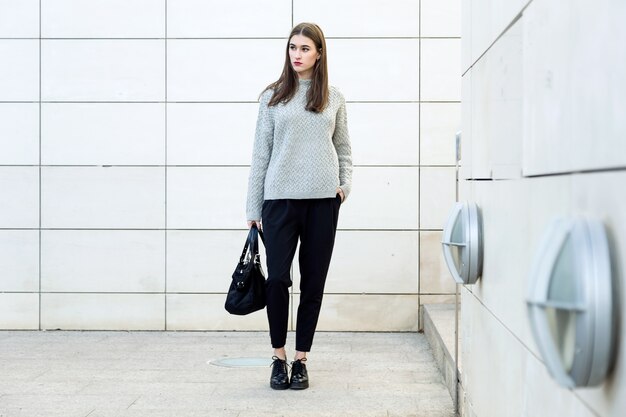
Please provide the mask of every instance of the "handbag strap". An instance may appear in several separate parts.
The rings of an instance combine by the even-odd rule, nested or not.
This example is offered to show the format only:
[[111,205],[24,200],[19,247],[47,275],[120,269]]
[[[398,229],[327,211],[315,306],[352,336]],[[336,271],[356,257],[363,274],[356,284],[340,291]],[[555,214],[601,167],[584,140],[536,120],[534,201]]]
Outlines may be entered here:
[[243,264],[247,253],[249,248],[251,252],[251,259],[259,253],[258,244],[258,240],[257,236],[260,235],[262,241],[265,244],[264,236],[262,231],[257,228],[256,224],[253,224],[249,231],[249,233],[244,246],[239,262],[241,264]]

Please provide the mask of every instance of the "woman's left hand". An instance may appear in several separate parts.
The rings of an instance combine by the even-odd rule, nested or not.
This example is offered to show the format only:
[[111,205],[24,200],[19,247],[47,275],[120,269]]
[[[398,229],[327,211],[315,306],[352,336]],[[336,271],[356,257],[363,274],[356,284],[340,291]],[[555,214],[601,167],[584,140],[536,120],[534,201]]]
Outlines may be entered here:
[[340,196],[342,204],[345,198],[345,196],[341,188],[337,187],[337,191],[336,191]]

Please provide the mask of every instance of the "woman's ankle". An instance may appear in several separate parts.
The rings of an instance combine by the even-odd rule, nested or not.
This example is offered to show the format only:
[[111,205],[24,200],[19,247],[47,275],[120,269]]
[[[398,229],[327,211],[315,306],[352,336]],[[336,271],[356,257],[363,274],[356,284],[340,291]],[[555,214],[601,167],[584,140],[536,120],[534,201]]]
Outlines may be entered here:
[[274,349],[274,356],[275,356],[284,361],[286,361],[286,356],[287,358],[286,352],[284,348],[277,348],[279,349]]

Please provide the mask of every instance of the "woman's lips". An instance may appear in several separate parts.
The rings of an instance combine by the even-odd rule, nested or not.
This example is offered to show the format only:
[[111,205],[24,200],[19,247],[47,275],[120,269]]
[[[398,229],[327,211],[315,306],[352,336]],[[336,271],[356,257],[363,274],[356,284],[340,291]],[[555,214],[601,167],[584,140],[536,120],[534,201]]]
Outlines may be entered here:
[[296,66],[299,66],[303,64],[300,62],[294,62],[295,67]]

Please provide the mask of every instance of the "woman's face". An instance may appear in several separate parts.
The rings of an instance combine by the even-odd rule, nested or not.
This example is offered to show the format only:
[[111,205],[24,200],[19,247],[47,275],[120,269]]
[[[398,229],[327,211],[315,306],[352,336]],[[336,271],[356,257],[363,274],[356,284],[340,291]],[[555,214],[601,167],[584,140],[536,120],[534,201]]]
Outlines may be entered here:
[[292,67],[298,75],[300,79],[308,79],[312,77],[314,65],[321,55],[316,48],[314,43],[310,38],[299,34],[292,37],[289,42],[289,54]]

